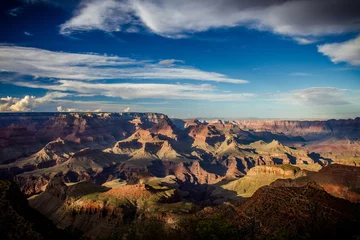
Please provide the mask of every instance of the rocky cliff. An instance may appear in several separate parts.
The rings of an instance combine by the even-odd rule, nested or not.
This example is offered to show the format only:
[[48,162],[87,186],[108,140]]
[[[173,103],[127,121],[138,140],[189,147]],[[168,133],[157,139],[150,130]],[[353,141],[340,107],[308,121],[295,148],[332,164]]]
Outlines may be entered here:
[[28,201],[25,198],[18,187],[14,182],[7,180],[0,180],[0,233],[1,239],[73,239],[77,239],[77,237],[61,230],[57,229],[53,223],[48,219],[35,210],[29,207]]

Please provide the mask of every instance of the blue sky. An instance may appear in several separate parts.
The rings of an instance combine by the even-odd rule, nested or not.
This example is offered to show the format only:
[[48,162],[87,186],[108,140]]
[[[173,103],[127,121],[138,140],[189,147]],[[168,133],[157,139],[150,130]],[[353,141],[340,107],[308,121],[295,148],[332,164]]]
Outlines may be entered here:
[[186,1],[94,0],[70,1],[25,0],[1,2],[0,23],[0,111],[111,111],[162,112],[172,117],[191,118],[346,118],[360,116],[360,28],[359,17],[360,4],[355,1],[337,1],[327,5],[324,1],[256,1],[238,1],[228,0],[220,2],[213,0]]

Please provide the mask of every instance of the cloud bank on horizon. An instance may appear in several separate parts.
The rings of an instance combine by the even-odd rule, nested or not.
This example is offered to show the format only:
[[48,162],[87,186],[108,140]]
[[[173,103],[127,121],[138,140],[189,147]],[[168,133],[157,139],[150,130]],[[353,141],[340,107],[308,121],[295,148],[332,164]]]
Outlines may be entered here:
[[[357,116],[360,111],[359,97],[360,35],[360,2],[354,1],[262,0],[258,1],[242,0],[197,0],[81,0],[77,2],[65,1],[24,0],[4,11],[9,19],[20,19],[33,6],[51,5],[53,11],[60,7],[65,14],[53,27],[59,34],[56,38],[64,38],[75,43],[64,44],[58,47],[49,47],[49,41],[35,29],[22,29],[23,37],[31,38],[31,42],[0,40],[0,83],[10,89],[0,92],[0,111],[37,111],[52,109],[59,112],[74,111],[130,111],[169,111],[171,115],[178,111],[177,116],[184,116],[187,108],[196,107],[193,113],[212,116],[216,114],[234,116],[230,107],[222,108],[224,104],[244,109],[248,118],[253,112],[252,107],[259,107],[259,113],[276,114],[273,110],[282,116],[286,112],[291,115],[308,117],[318,111],[325,116]],[[122,53],[121,48],[113,52],[107,48],[104,55],[101,47],[86,52],[75,46],[77,41],[99,47],[99,40],[86,37],[91,32],[102,32],[120,41],[123,47],[131,49],[142,48],[143,54],[134,56]],[[313,51],[306,56],[301,56],[304,62],[311,60],[314,66],[331,66],[327,61],[351,72],[345,73],[329,74],[330,67],[320,73],[311,66],[297,63],[296,56],[282,50],[282,45],[292,41],[292,48]],[[265,70],[266,51],[271,51],[271,44],[261,39],[271,32],[277,39],[273,49],[277,49],[274,59],[283,59],[276,65],[277,69]],[[241,49],[248,46],[264,54],[247,55],[251,64],[248,70],[243,70],[233,55]],[[187,44],[196,49],[199,34],[210,42],[212,38],[206,36],[212,34],[224,40],[210,46],[201,53],[195,53],[186,49]],[[156,52],[151,48],[165,43],[171,46],[176,54],[178,48],[184,48],[184,53],[176,55],[168,51]],[[155,39],[147,46],[125,39],[129,36],[138,39]],[[289,57],[295,58],[292,63],[295,67],[287,72],[281,66],[288,63]],[[224,55],[221,59],[205,54],[215,52],[224,48]],[[245,45],[237,44],[234,39],[237,33],[245,37]],[[245,57],[240,56],[242,65],[247,65]],[[13,92],[17,89],[24,89],[25,93]],[[208,102],[218,107],[208,108]],[[257,33],[255,40],[251,35],[253,31]],[[336,108],[333,112],[329,111],[331,106]],[[193,102],[192,106],[186,105],[188,101]],[[299,110],[293,110],[295,105]],[[257,69],[256,73],[250,69]]]

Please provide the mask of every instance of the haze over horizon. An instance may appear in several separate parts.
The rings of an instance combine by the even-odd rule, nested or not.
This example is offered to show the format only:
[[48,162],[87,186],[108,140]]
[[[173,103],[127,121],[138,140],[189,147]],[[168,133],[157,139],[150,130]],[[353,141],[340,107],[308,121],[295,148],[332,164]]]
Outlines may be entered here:
[[61,1],[39,0],[18,0],[0,3],[1,8],[0,19],[0,112],[66,112],[73,111],[112,112],[160,112],[176,118],[220,118],[224,119],[247,118],[305,119],[355,118],[360,116],[360,3],[356,1],[309,1],[305,0],[243,1],[228,0],[219,2],[214,0],[183,1],[99,0]]

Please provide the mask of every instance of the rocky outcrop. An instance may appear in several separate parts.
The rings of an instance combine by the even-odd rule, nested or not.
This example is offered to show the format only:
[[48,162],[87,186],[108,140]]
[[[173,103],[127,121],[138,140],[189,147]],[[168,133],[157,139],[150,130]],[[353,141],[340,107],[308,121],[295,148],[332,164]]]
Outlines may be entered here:
[[315,183],[309,183],[301,187],[275,187],[265,186],[257,190],[253,196],[239,204],[224,203],[216,207],[206,207],[197,213],[188,220],[191,224],[184,224],[187,232],[195,239],[205,237],[219,239],[225,236],[231,239],[353,239],[359,236],[358,223],[359,225],[359,210],[357,206],[345,200],[336,198],[328,194],[319,186]]
[[279,179],[296,179],[303,176],[306,176],[306,172],[297,167],[290,165],[267,165],[263,166],[257,166],[249,170],[246,175],[236,180],[225,181],[217,183],[215,190],[211,193],[211,197],[215,203],[219,204],[220,203],[228,201],[238,202],[250,197],[260,188],[264,186],[269,185]]
[[56,228],[51,221],[32,208],[30,208],[28,202],[22,194],[19,188],[14,182],[7,180],[0,180],[0,233],[1,239],[75,239],[75,237],[67,233]]
[[[83,232],[87,237],[108,237],[112,236],[114,232],[121,230],[123,231],[132,226],[129,224],[148,217],[154,209],[158,208],[158,204],[162,202],[169,204],[175,200],[176,190],[168,188],[155,189],[147,184],[138,184],[117,186],[111,189],[106,187],[99,186],[87,181],[68,186],[63,181],[61,177],[56,177],[50,181],[45,191],[38,196],[30,200],[31,206],[38,210],[53,221],[60,228],[73,227]],[[155,212],[153,216],[158,216]]]
[[259,131],[266,131],[279,133],[283,133],[289,136],[299,136],[303,137],[308,140],[318,139],[325,136],[335,136],[348,137],[353,139],[357,139],[359,135],[360,131],[360,118],[353,119],[329,120],[314,121],[304,120],[306,121],[286,120],[238,120],[234,121],[241,129]]
[[[2,163],[8,163],[20,157],[29,155],[38,151],[49,142],[61,138],[65,140],[85,145],[83,147],[94,147],[102,149],[114,145],[116,141],[123,139],[131,135],[135,131],[137,126],[149,128],[158,123],[163,119],[168,117],[162,114],[150,113],[2,113],[0,116],[0,154]],[[136,120],[142,123],[136,124]]]
[[[299,188],[283,187],[273,187],[265,186],[256,191],[252,197],[240,206],[241,211],[246,216],[252,218],[258,223],[261,230],[275,235],[280,234],[287,235],[287,238],[294,238],[290,236],[300,237],[302,234],[305,238],[308,233],[311,239],[320,239],[326,237],[332,239],[347,238],[346,236],[354,234],[355,229],[352,221],[358,218],[359,212],[354,205],[347,201],[333,197],[326,193],[321,187],[314,183],[309,183],[304,186]],[[340,230],[345,226],[349,227],[348,230]]]
[[59,138],[50,142],[44,146],[41,150],[34,154],[28,157],[21,158],[14,162],[9,164],[3,165],[0,168],[7,169],[14,174],[19,174],[23,172],[30,171],[37,169],[46,168],[61,164],[68,160],[73,154],[81,149],[81,146],[72,142],[69,142],[65,140]]
[[122,158],[115,154],[102,151],[98,149],[84,149],[71,156],[68,160],[61,164],[48,168],[39,169],[19,174],[14,177],[14,179],[19,185],[23,193],[28,196],[40,193],[44,190],[48,182],[56,175],[61,175],[68,182],[75,182],[89,180],[100,184],[118,177],[117,167],[126,159]]
[[292,180],[278,180],[273,183],[272,182],[272,186],[301,187],[310,182],[316,182],[320,186],[327,192],[332,195],[336,197],[346,199],[353,202],[360,202],[360,168],[358,167],[335,164],[331,164],[323,168],[317,172],[308,172],[305,177],[300,178]]
[[60,228],[72,227],[80,230],[89,236],[99,236],[102,234],[111,234],[108,229],[114,228],[118,225],[124,223],[123,218],[127,213],[126,206],[121,207],[109,206],[105,206],[104,203],[88,200],[84,196],[103,192],[109,190],[108,188],[98,186],[89,182],[82,182],[72,186],[66,186],[62,179],[60,177],[52,179],[45,191],[37,197],[30,200],[30,204],[33,208],[38,209],[41,213],[49,218]]
[[210,171],[207,171],[205,167],[198,161],[180,162],[166,161],[162,161],[158,160],[153,162],[148,168],[148,172],[156,176],[160,177],[164,177],[168,175],[175,175],[178,180],[184,183],[201,184],[212,184],[220,181],[226,176],[223,174],[217,174]]
[[26,195],[24,196],[29,196],[40,193],[45,190],[45,188],[51,178],[51,176],[37,175],[25,174],[21,174],[14,177],[14,181],[20,186],[21,192]]
[[309,143],[302,147],[304,150],[315,153],[319,154],[318,158],[330,161],[335,163],[356,166],[360,164],[360,139],[355,140],[351,140],[347,137],[343,138],[333,137],[329,137],[331,138],[326,138],[321,140]]

